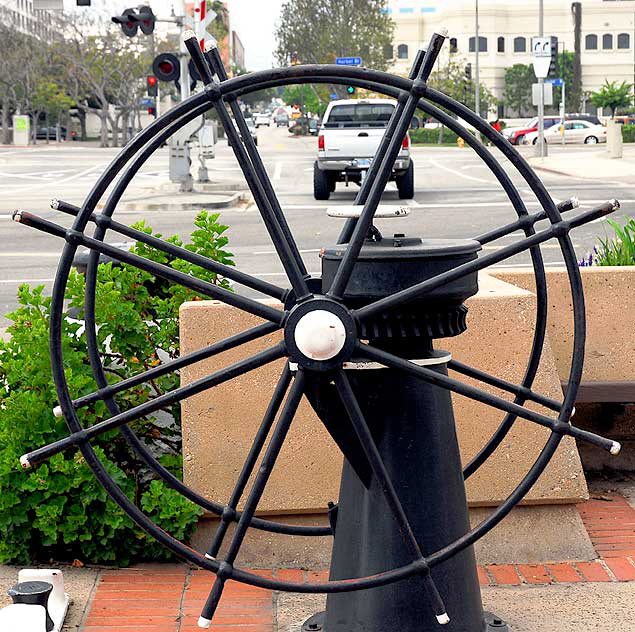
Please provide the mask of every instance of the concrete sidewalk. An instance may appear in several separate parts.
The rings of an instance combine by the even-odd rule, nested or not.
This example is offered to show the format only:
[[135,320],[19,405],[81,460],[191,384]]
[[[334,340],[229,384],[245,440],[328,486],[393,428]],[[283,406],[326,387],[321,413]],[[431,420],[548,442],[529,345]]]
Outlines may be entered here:
[[531,155],[527,159],[532,168],[539,172],[543,171],[573,177],[604,181],[618,181],[622,183],[635,183],[635,144],[624,144],[623,149],[623,157],[619,159],[609,157],[606,145],[594,146],[585,146],[574,149],[569,146],[564,152],[557,148],[546,157],[542,158]]

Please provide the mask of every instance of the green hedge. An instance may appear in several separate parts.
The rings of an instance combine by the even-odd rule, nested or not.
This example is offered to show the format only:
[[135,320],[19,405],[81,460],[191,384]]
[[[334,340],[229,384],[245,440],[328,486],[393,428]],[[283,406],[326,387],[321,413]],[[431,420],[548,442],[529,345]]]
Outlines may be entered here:
[[626,124],[622,126],[622,132],[623,142],[630,143],[635,141],[635,125],[631,124]]
[[[431,129],[419,128],[409,132],[411,140],[413,144],[438,144],[439,134],[439,129]],[[458,138],[456,134],[447,128],[444,128],[443,133],[443,144],[456,144],[457,138]]]

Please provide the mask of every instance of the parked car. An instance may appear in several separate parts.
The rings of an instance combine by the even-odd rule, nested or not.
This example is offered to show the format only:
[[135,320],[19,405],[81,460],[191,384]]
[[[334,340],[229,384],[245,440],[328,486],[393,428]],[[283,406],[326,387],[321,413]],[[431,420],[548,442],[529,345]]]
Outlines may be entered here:
[[316,118],[310,118],[308,124],[308,130],[310,135],[317,135],[319,128],[319,120]]
[[[525,126],[519,127],[507,127],[502,131],[503,135],[511,144],[515,145],[524,144],[524,137],[533,132],[537,132],[538,126],[538,117],[534,117]],[[602,124],[598,116],[578,113],[570,113],[565,115],[565,120],[585,120],[596,125]],[[544,129],[546,130],[561,122],[560,116],[553,116],[549,115],[544,117]]]
[[[38,140],[47,138],[47,128],[48,130],[48,136],[49,140],[56,140],[56,127],[50,127],[49,128],[43,127],[39,127],[36,132],[36,139]],[[60,127],[60,140],[66,140],[67,136],[67,129],[64,127]]]
[[[596,144],[600,142],[606,142],[607,128],[602,125],[596,125],[584,120],[564,121],[564,139],[565,143],[573,143]],[[560,125],[552,125],[544,134],[546,143],[556,143],[561,142],[562,134]],[[532,132],[525,135],[523,144],[536,144],[538,140],[538,132]]]
[[256,128],[262,125],[269,127],[271,123],[271,119],[269,114],[263,113],[257,113],[254,117],[254,123]]
[[287,127],[289,123],[289,119],[288,115],[285,113],[283,114],[277,114],[275,119],[277,128],[278,127],[283,126]]
[[[248,129],[253,140],[255,145],[257,145],[258,141],[256,127],[253,118],[250,117],[245,119]],[[237,131],[238,129],[236,122],[232,121]],[[228,138],[228,146],[232,147],[231,146],[231,142]]]
[[[330,102],[324,115],[318,136],[318,155],[314,165],[314,197],[319,200],[326,200],[335,189],[338,181],[360,184],[373,159],[396,104],[393,99],[373,99],[337,100]],[[414,197],[414,167],[410,155],[410,139],[406,133],[389,178],[396,182],[400,199],[409,199]]]

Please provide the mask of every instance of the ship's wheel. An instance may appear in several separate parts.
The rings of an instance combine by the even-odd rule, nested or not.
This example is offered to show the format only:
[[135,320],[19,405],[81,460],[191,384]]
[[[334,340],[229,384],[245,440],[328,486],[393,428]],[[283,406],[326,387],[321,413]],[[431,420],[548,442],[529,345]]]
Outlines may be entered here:
[[[193,34],[184,40],[206,88],[164,114],[131,140],[103,173],[80,208],[55,200],[53,207],[77,216],[70,230],[26,212],[16,212],[15,220],[61,238],[66,242],[56,275],[51,308],[51,347],[53,375],[59,399],[57,413],[64,416],[70,430],[68,437],[25,455],[21,463],[28,468],[68,448],[78,448],[107,492],[140,527],[183,559],[217,575],[199,623],[209,625],[228,579],[270,589],[303,593],[340,593],[382,586],[411,577],[421,578],[427,604],[441,625],[449,619],[430,570],[473,544],[501,521],[525,495],[543,472],[564,436],[571,436],[617,453],[618,443],[574,427],[570,421],[582,370],[585,335],[584,303],[580,275],[569,231],[619,209],[616,200],[565,219],[562,215],[577,206],[572,200],[557,206],[523,158],[502,136],[466,107],[426,84],[445,37],[435,33],[426,51],[420,51],[408,79],[364,68],[304,64],[227,78],[216,47],[202,53]],[[484,522],[440,549],[423,554],[375,443],[344,365],[358,361],[373,362],[499,409],[505,414],[497,431],[463,472],[466,478],[473,474],[497,448],[518,418],[549,428],[550,435],[535,463],[507,499]],[[361,450],[402,535],[413,553],[410,563],[368,576],[303,585],[262,577],[234,565],[248,528],[290,535],[329,536],[332,528],[289,525],[254,516],[302,396],[328,375],[347,414],[350,434]],[[312,82],[350,85],[395,97],[397,104],[375,158],[357,196],[360,217],[348,220],[339,240],[342,256],[328,288],[309,275],[238,105],[238,97],[267,88]],[[405,134],[417,107],[459,135],[478,154],[500,183],[518,217],[512,222],[473,238],[478,247],[522,229],[525,237],[495,251],[471,257],[455,266],[367,304],[351,306],[344,297]],[[287,276],[290,287],[277,286],[117,222],[113,217],[124,191],[146,161],[177,130],[214,107],[217,112]],[[453,359],[447,367],[459,377],[443,375],[406,357],[371,344],[366,323],[526,250],[531,254],[536,284],[537,302],[534,340],[522,383],[514,384]],[[113,385],[107,382],[97,342],[95,296],[100,253],[263,319],[264,323]],[[230,498],[226,503],[213,502],[189,488],[163,467],[127,425],[172,404],[282,358],[288,359]],[[221,517],[217,531],[207,551],[196,551],[159,528],[119,489],[90,445],[93,438],[117,428],[155,474],[190,500]],[[556,239],[568,272],[573,302],[574,340],[568,386],[561,402],[532,391],[545,340],[547,291],[540,244]],[[64,295],[73,259],[80,245],[91,250],[86,277],[85,317],[88,354],[97,385],[94,393],[73,400],[63,372],[62,327]],[[122,413],[115,400],[117,393],[279,330],[283,333],[281,343]],[[236,283],[281,301],[282,310],[104,243],[109,230],[215,272]],[[487,147],[447,112],[468,122],[512,163],[543,208],[530,215],[516,187]],[[82,408],[98,400],[104,400],[111,417],[88,428],[81,425]],[[514,394],[511,402],[459,380],[462,375]],[[218,554],[232,522],[237,524],[224,557]],[[539,404],[554,412],[550,416],[526,408],[527,401]],[[95,211],[109,186],[114,185],[99,214]],[[547,218],[549,227],[536,231],[534,225]],[[246,495],[252,472],[255,480]]]

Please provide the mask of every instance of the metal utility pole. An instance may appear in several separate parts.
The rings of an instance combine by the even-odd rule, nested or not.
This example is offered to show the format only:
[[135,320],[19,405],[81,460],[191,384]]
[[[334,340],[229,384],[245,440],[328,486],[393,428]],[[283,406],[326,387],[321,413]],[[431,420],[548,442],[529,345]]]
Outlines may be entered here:
[[[480,87],[479,64],[479,52],[480,48],[479,29],[479,19],[478,0],[475,0],[475,111],[478,116],[480,116]],[[480,132],[477,131],[477,139],[481,141]]]
[[[547,154],[547,149],[546,144],[544,141],[544,78],[538,78],[539,88],[539,92],[540,96],[538,106],[538,139],[536,156],[545,157]],[[539,0],[539,37],[544,37],[544,15],[543,0]]]

